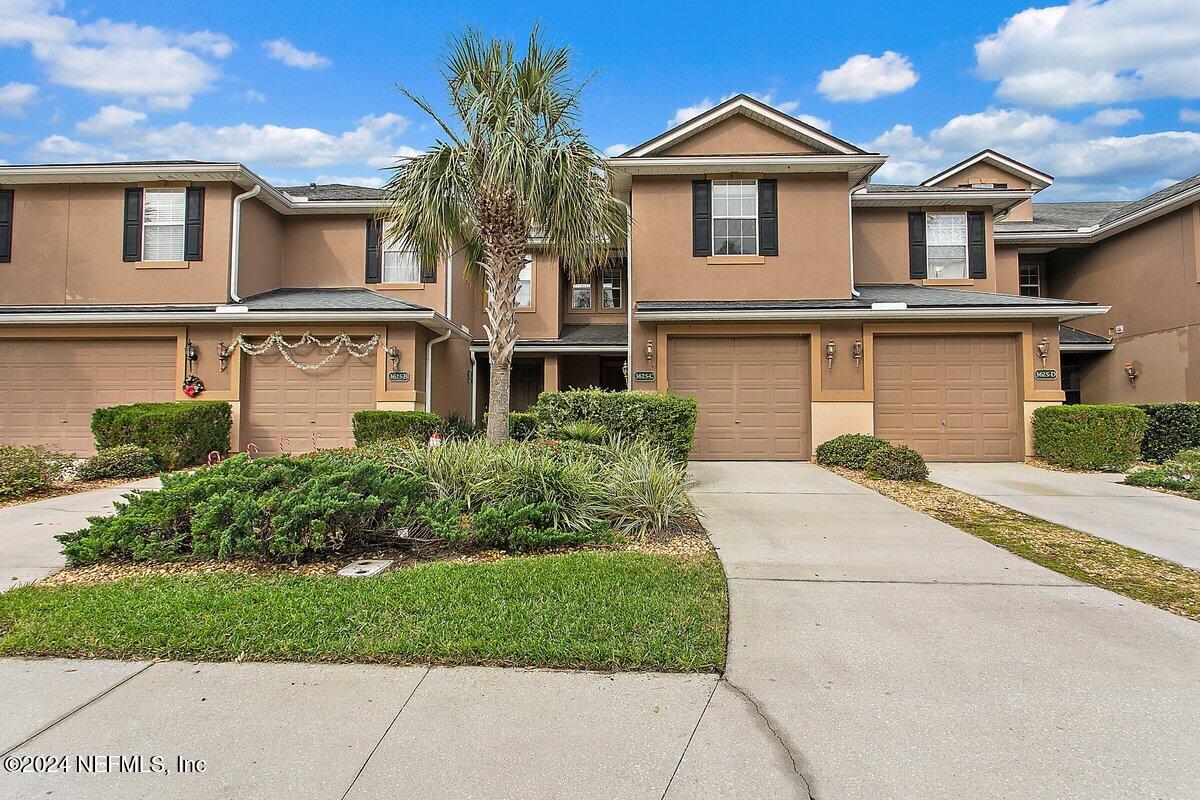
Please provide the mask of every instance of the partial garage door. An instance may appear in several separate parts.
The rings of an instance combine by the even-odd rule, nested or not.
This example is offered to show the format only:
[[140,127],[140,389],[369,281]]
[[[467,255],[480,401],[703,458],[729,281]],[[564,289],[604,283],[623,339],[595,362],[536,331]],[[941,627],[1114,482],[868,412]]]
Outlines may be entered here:
[[[281,436],[290,440],[284,446],[290,452],[312,451],[315,432],[317,449],[353,447],[352,416],[357,410],[375,409],[375,353],[360,360],[344,352],[317,371],[302,371],[287,363],[278,352],[272,351],[259,356],[244,356],[243,373],[241,447],[253,442],[262,452],[279,452]],[[299,363],[313,363],[324,357],[323,352],[307,353],[297,350],[293,357]]]
[[670,390],[698,398],[699,414],[692,457],[701,460],[804,460],[810,457],[810,422],[809,349],[806,337],[673,337],[668,340],[668,382]]
[[0,442],[19,444],[43,444],[70,452],[89,455],[94,448],[90,425],[92,411],[98,407],[137,402],[173,401],[175,397],[176,343],[174,339],[138,339],[58,340],[0,339]]
[[1022,426],[1019,397],[1016,338],[1011,336],[949,335],[941,336],[878,336],[874,337],[875,427],[876,436],[912,447],[928,459],[942,461],[1012,461],[1021,459]]

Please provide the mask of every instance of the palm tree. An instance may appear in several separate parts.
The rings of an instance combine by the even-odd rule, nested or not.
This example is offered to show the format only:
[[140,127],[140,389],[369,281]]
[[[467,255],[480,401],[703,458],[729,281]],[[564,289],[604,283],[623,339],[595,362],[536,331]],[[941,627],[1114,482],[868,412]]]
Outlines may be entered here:
[[570,50],[545,44],[534,27],[524,55],[519,57],[512,42],[487,38],[473,28],[451,41],[443,72],[455,124],[443,120],[426,101],[401,88],[402,92],[435,120],[445,135],[424,153],[396,164],[386,188],[388,201],[382,217],[394,237],[414,248],[423,263],[438,259],[454,247],[466,247],[471,274],[482,272],[486,303],[490,369],[488,440],[499,443],[508,439],[511,361],[517,337],[515,314],[519,275],[528,241],[535,230],[567,271],[580,280],[591,274],[608,255],[611,246],[625,234],[625,208],[610,193],[608,172],[600,154],[588,143],[579,125],[579,93],[584,83],[573,84],[568,73]]

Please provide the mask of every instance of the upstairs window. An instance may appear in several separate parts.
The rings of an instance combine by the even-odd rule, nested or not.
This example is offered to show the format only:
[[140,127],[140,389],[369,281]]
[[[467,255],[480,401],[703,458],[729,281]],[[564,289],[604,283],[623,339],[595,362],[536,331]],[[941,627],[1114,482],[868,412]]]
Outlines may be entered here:
[[1041,269],[1039,265],[1035,264],[1029,265],[1021,265],[1019,268],[1019,293],[1022,296],[1033,297],[1041,297]]
[[933,279],[946,279],[967,278],[968,255],[967,250],[967,216],[963,213],[927,213],[926,218],[927,268],[927,277]]
[[712,185],[712,207],[713,255],[759,255],[758,231],[758,189],[756,180],[713,180]]
[[589,280],[585,282],[576,282],[572,284],[571,305],[571,309],[587,311],[592,309],[593,304],[592,299],[592,282]]
[[402,245],[398,238],[388,238],[385,242],[382,258],[382,283],[412,284],[421,282],[421,272],[419,259],[415,251]]
[[185,209],[185,189],[145,189],[143,197],[142,261],[184,261],[186,207]]
[[623,277],[621,267],[605,267],[602,276],[602,300],[603,308],[607,310],[614,310],[622,308],[622,283]]
[[530,254],[525,254],[525,262],[518,275],[518,284],[516,298],[516,307],[521,308],[532,308],[533,268],[533,256]]

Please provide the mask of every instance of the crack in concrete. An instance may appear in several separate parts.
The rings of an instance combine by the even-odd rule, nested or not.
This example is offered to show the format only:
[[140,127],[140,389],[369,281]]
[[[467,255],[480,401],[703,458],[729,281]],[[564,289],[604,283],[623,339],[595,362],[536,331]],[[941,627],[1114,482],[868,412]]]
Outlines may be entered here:
[[782,731],[782,726],[764,711],[753,694],[729,680],[726,676],[722,674],[718,683],[724,683],[744,700],[753,710],[754,715],[758,718],[783,749],[787,755],[793,770],[806,797],[815,800],[812,790],[811,781],[801,766],[804,760],[797,747]]
[[365,759],[342,795],[341,800],[345,800],[350,794],[354,786],[381,745],[411,700],[432,670],[432,666],[426,666],[425,671],[404,701],[397,712]]
[[659,800],[665,800],[667,795],[692,743],[706,713],[711,705],[713,698],[720,683],[720,677],[713,685],[713,687],[684,747],[661,795]]

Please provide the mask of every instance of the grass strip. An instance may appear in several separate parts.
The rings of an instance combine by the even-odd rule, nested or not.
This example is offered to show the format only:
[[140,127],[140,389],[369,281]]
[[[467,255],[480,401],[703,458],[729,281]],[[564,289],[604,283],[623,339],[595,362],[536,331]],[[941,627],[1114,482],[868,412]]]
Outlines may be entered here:
[[586,552],[514,558],[494,563],[430,563],[363,579],[285,575],[268,576],[215,572],[128,578],[92,583],[23,587],[0,595],[0,655],[84,657],[333,662],[471,664],[612,670],[711,671],[724,668],[727,602],[724,573],[714,555],[688,560],[639,553]]
[[834,472],[892,499],[1035,563],[1077,580],[1106,589],[1193,620],[1200,620],[1200,572],[1126,546],[1016,511],[933,482],[901,482],[869,479],[864,473],[838,468],[829,468]]

